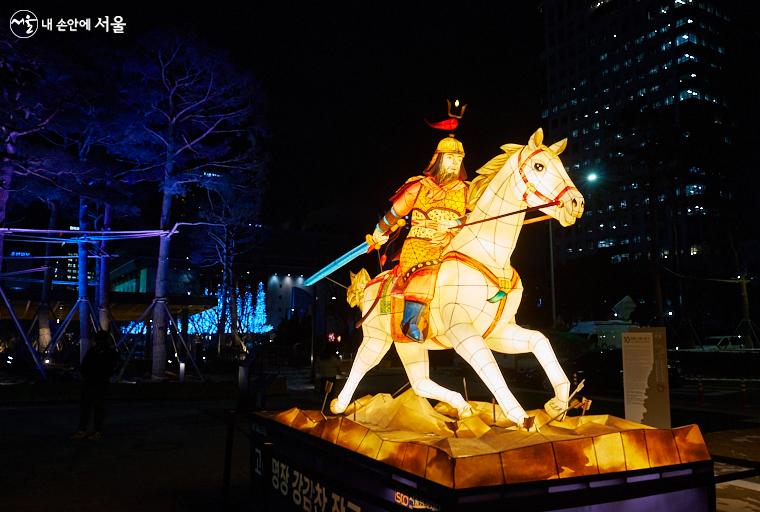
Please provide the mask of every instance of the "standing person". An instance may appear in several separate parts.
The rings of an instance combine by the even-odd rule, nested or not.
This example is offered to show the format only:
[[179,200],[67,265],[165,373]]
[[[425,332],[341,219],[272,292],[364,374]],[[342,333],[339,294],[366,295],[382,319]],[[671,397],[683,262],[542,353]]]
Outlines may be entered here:
[[405,301],[402,328],[405,335],[415,341],[422,343],[427,338],[418,325],[423,309],[432,301],[441,254],[465,219],[468,189],[466,172],[462,164],[464,149],[462,143],[451,134],[439,142],[432,158],[423,175],[410,178],[391,199],[392,207],[379,221],[372,236],[373,241],[379,245],[386,242],[393,227],[400,224],[400,220],[407,215],[411,215],[411,227],[401,250],[399,273]]
[[119,359],[118,355],[111,345],[108,332],[100,330],[95,333],[92,340],[92,345],[88,350],[81,364],[80,371],[82,378],[82,388],[80,418],[78,429],[71,437],[75,439],[87,437],[90,417],[94,416],[93,432],[88,436],[93,440],[102,437],[106,398],[111,376],[117,368]]

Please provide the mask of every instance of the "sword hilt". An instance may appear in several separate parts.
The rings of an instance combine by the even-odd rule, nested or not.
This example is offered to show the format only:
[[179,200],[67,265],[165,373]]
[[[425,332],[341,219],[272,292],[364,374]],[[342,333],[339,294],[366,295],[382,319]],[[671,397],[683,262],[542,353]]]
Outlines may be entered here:
[[373,250],[377,250],[380,248],[381,244],[376,242],[372,235],[368,234],[365,237],[366,242],[368,246],[367,253],[371,252]]

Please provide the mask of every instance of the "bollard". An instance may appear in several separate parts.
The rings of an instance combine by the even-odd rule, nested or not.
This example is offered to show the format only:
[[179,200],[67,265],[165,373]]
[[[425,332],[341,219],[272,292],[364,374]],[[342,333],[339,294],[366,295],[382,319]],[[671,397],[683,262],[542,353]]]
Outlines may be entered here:
[[747,388],[746,386],[746,382],[743,378],[741,381],[741,406],[742,410],[746,410],[747,406],[746,393]]
[[703,383],[701,379],[699,379],[698,382],[698,405],[703,407],[704,403],[704,390]]
[[182,383],[185,381],[185,377],[186,363],[184,362],[180,362],[179,365],[179,382]]
[[247,395],[248,391],[249,381],[249,367],[244,365],[240,365],[238,373],[238,390],[241,395]]

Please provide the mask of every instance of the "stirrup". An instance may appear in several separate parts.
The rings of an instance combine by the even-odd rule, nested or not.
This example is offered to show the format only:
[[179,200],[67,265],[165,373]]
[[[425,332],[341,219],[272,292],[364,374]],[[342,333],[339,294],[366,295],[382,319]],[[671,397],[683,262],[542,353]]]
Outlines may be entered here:
[[426,341],[425,337],[419,329],[416,323],[411,323],[411,319],[402,325],[402,330],[403,334],[412,340],[422,344]]
[[421,302],[410,300],[406,300],[404,304],[404,311],[401,328],[403,334],[410,339],[419,343],[424,343],[426,336],[419,328],[418,324],[423,312],[427,305]]

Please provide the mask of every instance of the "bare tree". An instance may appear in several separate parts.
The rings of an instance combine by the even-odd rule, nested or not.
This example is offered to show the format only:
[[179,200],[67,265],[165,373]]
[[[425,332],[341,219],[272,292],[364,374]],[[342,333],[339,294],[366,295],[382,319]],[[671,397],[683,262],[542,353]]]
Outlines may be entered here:
[[[14,175],[25,174],[44,176],[36,166],[27,164],[27,156],[19,153],[19,143],[24,139],[45,130],[58,112],[58,103],[53,93],[56,89],[50,79],[45,73],[45,66],[39,57],[23,49],[19,42],[0,37],[0,136],[2,136],[2,148],[0,148],[0,226],[5,223],[8,202],[12,188]],[[4,236],[0,233],[0,268],[2,263]]]
[[[157,38],[147,40],[145,55],[126,64],[129,74],[124,83],[137,85],[124,87],[123,93],[129,102],[128,111],[131,121],[126,123],[118,152],[133,162],[132,170],[123,177],[129,181],[155,181],[161,193],[160,228],[168,232],[173,226],[172,209],[175,198],[182,197],[195,185],[210,177],[222,177],[231,170],[247,167],[249,157],[246,124],[251,113],[253,87],[249,77],[232,69],[226,56],[201,47],[189,39],[177,36],[172,38],[162,34]],[[167,324],[166,308],[156,307],[153,314],[154,327],[152,377],[161,379],[165,375],[166,354],[165,339]],[[168,234],[160,237],[155,290],[155,301],[166,302],[169,289],[169,268],[170,238]]]
[[220,266],[222,271],[219,294],[221,304],[218,331],[218,348],[222,347],[226,331],[228,314],[230,318],[232,342],[243,343],[238,334],[240,327],[238,312],[239,279],[236,264],[236,258],[251,251],[258,242],[260,229],[256,226],[260,209],[263,184],[263,163],[257,163],[248,168],[235,170],[227,174],[225,181],[210,179],[202,183],[206,205],[200,216],[209,223],[208,237],[198,240],[193,256],[194,263],[203,266]]

